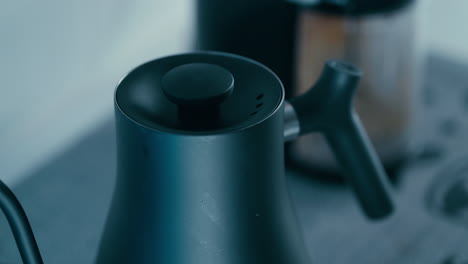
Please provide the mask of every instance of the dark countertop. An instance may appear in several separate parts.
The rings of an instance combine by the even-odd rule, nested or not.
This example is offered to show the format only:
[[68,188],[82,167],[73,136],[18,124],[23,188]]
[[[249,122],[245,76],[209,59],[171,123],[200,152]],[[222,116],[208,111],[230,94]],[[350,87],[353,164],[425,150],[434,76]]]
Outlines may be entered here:
[[[416,142],[420,147],[396,176],[396,190],[397,210],[393,216],[381,222],[370,222],[363,216],[347,186],[331,181],[320,181],[299,171],[287,170],[291,192],[303,230],[305,239],[314,263],[341,263],[462,264],[468,262],[468,182],[468,166],[464,166],[468,158],[468,139],[465,135],[468,130],[468,119],[461,119],[468,111],[468,81],[467,68],[439,58],[432,57],[428,60],[424,90],[421,97],[425,110],[417,130]],[[113,190],[115,170],[115,158],[114,129],[112,121],[108,121],[37,171],[14,189],[29,217],[44,259],[45,263],[92,263],[94,258]],[[13,238],[3,215],[0,215],[0,263],[21,263]]]

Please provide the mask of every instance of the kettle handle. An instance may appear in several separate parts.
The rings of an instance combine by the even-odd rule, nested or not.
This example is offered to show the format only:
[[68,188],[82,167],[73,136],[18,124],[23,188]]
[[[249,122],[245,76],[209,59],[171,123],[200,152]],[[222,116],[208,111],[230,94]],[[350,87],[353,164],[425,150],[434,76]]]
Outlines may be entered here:
[[393,211],[393,204],[388,179],[381,163],[367,135],[353,106],[353,99],[361,74],[360,70],[352,65],[336,60],[332,60],[327,62],[318,82],[305,94],[290,100],[290,102],[299,122],[299,135],[317,131],[323,132],[343,171],[355,192],[362,208],[369,218],[375,219],[385,217]]
[[25,212],[20,203],[14,194],[4,182],[0,180],[0,207],[5,215],[12,231],[19,251],[22,259],[23,263],[28,264],[43,264],[43,263],[35,238],[27,217]]
[[324,133],[328,143],[334,152],[337,160],[344,171],[349,175],[348,180],[354,190],[361,205],[367,216],[373,219],[383,218],[392,212],[393,208],[387,176],[375,151],[356,113],[353,109],[351,115],[347,118],[343,118],[341,124],[334,129],[325,130]]

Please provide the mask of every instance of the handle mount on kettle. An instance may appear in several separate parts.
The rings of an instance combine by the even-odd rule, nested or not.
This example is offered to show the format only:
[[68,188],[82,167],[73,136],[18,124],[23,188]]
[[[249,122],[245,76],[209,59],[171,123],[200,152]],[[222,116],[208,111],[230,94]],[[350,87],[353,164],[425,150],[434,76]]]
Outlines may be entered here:
[[390,214],[393,210],[393,204],[390,193],[390,185],[382,165],[366,134],[353,106],[353,97],[361,75],[360,71],[352,65],[336,60],[329,60],[326,65],[317,83],[305,94],[290,100],[290,105],[286,104],[285,113],[285,139],[289,140],[300,135],[318,131],[323,133],[330,146],[334,151],[338,162],[356,194],[363,210],[372,219],[382,218]]

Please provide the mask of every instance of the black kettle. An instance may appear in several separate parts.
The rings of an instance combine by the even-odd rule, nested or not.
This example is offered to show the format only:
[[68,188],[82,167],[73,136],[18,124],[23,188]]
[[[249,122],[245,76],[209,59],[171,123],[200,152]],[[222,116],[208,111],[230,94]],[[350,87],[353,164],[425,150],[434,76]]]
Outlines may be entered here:
[[[284,170],[284,142],[306,133],[319,131],[325,135],[347,175],[365,213],[371,218],[383,218],[393,210],[389,185],[383,170],[352,106],[352,99],[361,74],[354,66],[338,61],[327,61],[320,79],[307,93],[286,103],[282,83],[273,72],[261,64],[248,58],[222,52],[199,52],[166,57],[148,62],[132,70],[118,85],[115,92],[118,172],[114,196],[96,260],[96,264],[119,263],[206,264],[311,263],[305,249],[291,204],[286,184]],[[42,263],[31,229],[20,205],[6,186],[1,184],[1,205],[13,230],[24,263]]]

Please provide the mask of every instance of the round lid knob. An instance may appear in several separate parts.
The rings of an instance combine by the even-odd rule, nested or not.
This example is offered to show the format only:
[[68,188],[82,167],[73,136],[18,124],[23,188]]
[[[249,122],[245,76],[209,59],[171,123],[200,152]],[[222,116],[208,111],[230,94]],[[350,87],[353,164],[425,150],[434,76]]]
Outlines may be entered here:
[[182,107],[194,107],[220,104],[232,94],[234,86],[234,77],[229,71],[222,67],[214,64],[202,63],[189,63],[174,68],[167,72],[162,78],[162,89],[169,100]]

